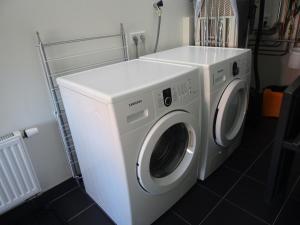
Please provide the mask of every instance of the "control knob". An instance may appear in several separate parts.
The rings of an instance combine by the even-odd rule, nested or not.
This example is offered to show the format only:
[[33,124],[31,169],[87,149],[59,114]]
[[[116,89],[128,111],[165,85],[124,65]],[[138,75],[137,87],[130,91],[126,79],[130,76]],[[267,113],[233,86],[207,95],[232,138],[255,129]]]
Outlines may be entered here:
[[171,88],[166,88],[168,89],[163,90],[163,101],[165,106],[167,107],[171,105],[172,103],[172,97]]
[[170,97],[166,97],[164,100],[165,107],[166,105],[167,107],[171,105],[172,101],[172,98]]

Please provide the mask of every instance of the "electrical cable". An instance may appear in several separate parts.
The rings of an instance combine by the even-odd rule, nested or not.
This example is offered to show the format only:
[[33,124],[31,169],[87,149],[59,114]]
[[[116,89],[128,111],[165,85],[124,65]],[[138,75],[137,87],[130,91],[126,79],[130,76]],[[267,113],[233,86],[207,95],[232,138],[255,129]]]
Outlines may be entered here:
[[142,43],[143,50],[142,54],[145,54],[146,50],[146,38],[144,34],[141,34],[140,37],[140,39]]
[[138,38],[139,37],[135,36],[133,38],[134,45],[135,43],[136,53],[136,58],[139,58],[138,45]]
[[154,52],[155,54],[157,52],[159,40],[160,33],[161,21],[161,13],[158,17],[158,21],[157,32],[155,45]]
[[154,9],[155,9],[158,16],[158,22],[156,38],[154,50],[154,53],[156,53],[158,48],[160,33],[161,22],[162,12],[161,7],[163,7],[163,1],[161,0],[155,0],[153,4]]
[[253,57],[254,65],[253,63],[254,69],[255,85],[255,89],[256,93],[259,93],[260,89],[260,80],[258,68],[258,59],[259,49],[261,37],[263,26],[264,16],[265,0],[260,0],[259,15],[258,29],[256,35],[256,40],[253,55],[254,53],[254,59]]

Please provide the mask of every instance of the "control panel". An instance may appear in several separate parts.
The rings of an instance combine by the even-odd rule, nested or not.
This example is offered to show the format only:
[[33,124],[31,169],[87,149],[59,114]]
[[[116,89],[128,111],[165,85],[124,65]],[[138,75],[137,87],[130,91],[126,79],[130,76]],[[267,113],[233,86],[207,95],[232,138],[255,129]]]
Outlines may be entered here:
[[246,54],[238,58],[232,62],[232,76],[242,75],[243,76],[250,73],[251,71],[251,59],[248,54],[247,56]]
[[239,66],[237,61],[234,61],[232,65],[232,74],[233,76],[237,76],[239,73],[239,69],[240,71]]
[[194,99],[194,97],[199,95],[199,87],[198,76],[193,77],[189,76],[188,78],[184,79],[180,79],[180,81],[174,83],[160,89],[156,90],[154,94],[155,96],[155,101],[157,104],[158,109],[162,110],[176,105],[180,103],[181,104],[185,104],[192,99]]
[[214,65],[210,68],[210,72],[212,75],[211,84],[215,87],[211,90],[214,91],[216,87],[217,88],[222,86],[225,82],[229,81],[236,77],[243,77],[247,76],[248,77],[251,71],[251,59],[249,54],[243,54],[241,55],[236,57],[230,60],[226,60],[220,63]]
[[163,90],[163,101],[165,106],[168,107],[171,105],[172,101],[172,97],[171,88],[166,88],[168,89]]
[[164,81],[157,85],[143,91],[135,92],[123,100],[113,104],[114,110],[122,113],[116,114],[119,127],[121,133],[141,127],[153,120],[157,117],[173,110],[184,109],[184,106],[191,103],[191,102],[200,101],[200,90],[199,86],[200,84],[199,75],[197,69],[179,76],[174,73],[174,77]]

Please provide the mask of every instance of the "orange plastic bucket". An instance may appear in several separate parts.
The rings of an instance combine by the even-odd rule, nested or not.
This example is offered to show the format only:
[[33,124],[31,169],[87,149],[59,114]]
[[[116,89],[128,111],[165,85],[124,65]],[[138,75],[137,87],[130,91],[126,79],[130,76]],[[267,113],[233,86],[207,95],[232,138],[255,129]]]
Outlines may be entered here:
[[268,88],[264,90],[263,94],[263,98],[262,115],[265,117],[273,117],[278,118],[280,114],[280,112],[283,96],[283,92],[275,91],[269,88]]

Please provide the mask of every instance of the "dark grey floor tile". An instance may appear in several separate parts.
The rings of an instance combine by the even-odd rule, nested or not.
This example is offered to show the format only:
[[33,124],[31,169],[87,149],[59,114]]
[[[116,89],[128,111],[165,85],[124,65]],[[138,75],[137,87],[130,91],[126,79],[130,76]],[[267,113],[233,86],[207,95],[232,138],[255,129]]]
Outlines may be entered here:
[[212,213],[201,225],[220,225],[224,224],[229,225],[266,225],[268,224],[252,216],[240,209],[234,206],[225,200],[221,202],[221,203]]
[[246,129],[245,129],[241,145],[243,150],[253,153],[260,153],[272,140],[274,138],[277,125],[277,119],[266,118],[262,118],[261,120],[256,123],[246,123]]
[[236,151],[225,161],[224,165],[230,168],[238,171],[242,173],[248,168],[250,167],[257,157],[256,155],[246,152],[240,151]]
[[207,190],[198,185],[196,185],[174,206],[173,210],[181,216],[192,225],[196,224],[198,225],[201,221],[216,204],[219,200],[220,199],[218,196]]
[[229,194],[226,199],[234,203],[240,207],[252,213],[258,217],[270,223],[272,223],[280,209],[282,203],[276,203],[269,205],[265,203],[265,185],[254,181],[244,176],[240,181],[235,187]]
[[28,216],[33,214],[39,211],[40,207],[41,207],[36,199],[31,200],[7,212],[0,216],[0,224],[10,225],[14,225],[18,223],[19,223],[20,219],[23,218],[29,218]]
[[265,184],[267,183],[268,176],[270,164],[272,153],[272,147],[270,147],[267,151],[263,153],[263,155],[259,158],[248,172],[247,175]]
[[[289,182],[288,182],[290,187],[293,185],[300,175],[300,154],[295,154],[295,156],[294,160],[292,164],[290,175]],[[299,192],[298,191],[299,201],[300,199],[300,181],[299,181],[296,187],[296,191],[298,188]]]
[[300,153],[296,153],[294,159],[293,165],[292,166],[292,170],[296,172],[300,173]]
[[298,182],[297,185],[296,185],[294,190],[292,194],[292,198],[293,198],[298,201],[300,202],[300,182]]
[[[286,193],[285,197],[292,189],[296,184],[297,180],[300,175],[299,172],[295,171],[291,171],[291,172],[288,179],[286,187]],[[294,194],[296,191],[295,189]],[[296,188],[297,190],[297,185]]]
[[56,215],[64,221],[67,221],[86,208],[92,204],[93,204],[93,202],[90,198],[84,191],[79,188],[78,188],[67,194],[61,198],[51,203],[50,207],[56,214]]
[[223,166],[220,168],[206,179],[207,180],[202,181],[198,181],[199,185],[204,186],[209,189],[213,191],[219,195],[223,196],[232,186],[238,179],[241,175],[241,173],[234,171]]
[[15,208],[0,216],[0,224],[11,225],[20,224],[20,218],[26,218],[30,219],[28,215],[32,215],[32,219],[34,214],[36,214],[48,204],[48,202],[54,199],[68,191],[77,187],[77,185],[76,181],[72,178],[58,185],[46,192],[41,195],[37,198],[33,198],[33,199]]
[[41,212],[36,215],[35,215],[37,223],[35,224],[40,225],[63,225],[64,223],[57,218],[53,213],[47,211],[43,211]]
[[19,218],[19,221],[14,225],[62,225],[66,224],[64,223],[57,218],[52,212],[46,210],[43,210],[36,212],[24,218]]
[[261,147],[249,148],[251,149],[241,146],[239,146],[235,151],[237,152],[242,151],[240,152],[245,152],[252,155],[257,157],[258,155],[265,149]]
[[298,201],[294,199],[290,198],[292,199],[289,199],[283,210],[279,216],[278,220],[276,221],[275,225],[299,225],[300,223],[300,201]]
[[55,199],[67,192],[79,186],[74,178],[71,178],[67,180],[52,188],[51,189],[40,196],[39,201],[43,204],[50,202]]
[[26,217],[21,219],[19,217],[19,221],[16,223],[14,224],[17,225],[37,225],[37,222],[34,216],[35,215],[30,215]]
[[173,213],[169,211],[163,215],[151,225],[187,225],[189,224],[183,221],[183,220]]
[[112,225],[114,224],[112,220],[95,204],[79,215],[71,220],[69,223],[69,225]]

